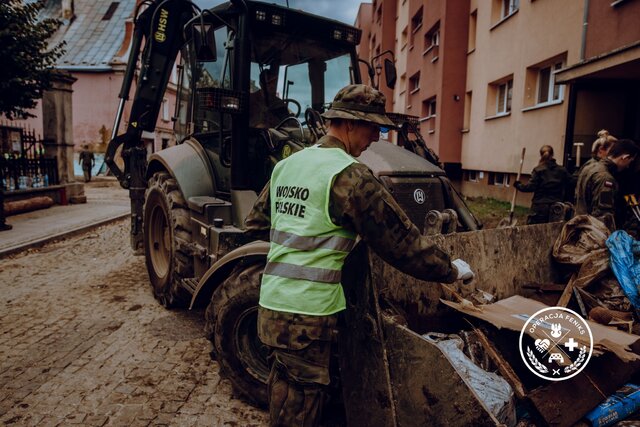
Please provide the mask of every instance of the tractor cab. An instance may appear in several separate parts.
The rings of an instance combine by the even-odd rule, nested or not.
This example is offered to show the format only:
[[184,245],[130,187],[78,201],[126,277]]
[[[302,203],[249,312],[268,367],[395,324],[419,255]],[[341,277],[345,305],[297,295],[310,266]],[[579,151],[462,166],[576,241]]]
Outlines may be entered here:
[[[360,81],[355,48],[360,38],[360,30],[335,21],[318,18],[303,12],[265,3],[247,2],[248,12],[230,4],[223,4],[203,14],[204,24],[197,34],[207,34],[192,37],[181,51],[181,74],[178,91],[178,111],[175,129],[179,140],[194,138],[203,146],[212,164],[216,182],[216,197],[229,200],[232,188],[259,192],[266,183],[276,162],[292,153],[314,143],[322,133],[320,114],[325,110],[339,89],[349,84]],[[203,41],[214,45],[203,49]]]

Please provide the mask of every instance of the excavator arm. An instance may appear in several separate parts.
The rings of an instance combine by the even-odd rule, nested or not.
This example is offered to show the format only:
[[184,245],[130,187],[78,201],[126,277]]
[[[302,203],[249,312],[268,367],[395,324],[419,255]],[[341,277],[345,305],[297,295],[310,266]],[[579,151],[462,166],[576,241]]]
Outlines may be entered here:
[[[105,160],[110,170],[117,178],[123,188],[129,189],[131,202],[131,244],[134,251],[141,253],[143,248],[142,231],[142,216],[146,183],[146,149],[142,141],[142,131],[154,131],[163,98],[176,58],[181,47],[185,42],[184,29],[200,10],[189,0],[152,0],[141,3],[136,11],[136,15],[132,45],[119,97],[120,101],[113,129],[112,136],[107,148]],[[143,47],[136,88],[125,133],[117,134],[131,86],[135,78],[140,52]],[[120,169],[115,160],[117,151],[121,147],[124,170]],[[138,14],[141,6],[148,6],[142,12]]]

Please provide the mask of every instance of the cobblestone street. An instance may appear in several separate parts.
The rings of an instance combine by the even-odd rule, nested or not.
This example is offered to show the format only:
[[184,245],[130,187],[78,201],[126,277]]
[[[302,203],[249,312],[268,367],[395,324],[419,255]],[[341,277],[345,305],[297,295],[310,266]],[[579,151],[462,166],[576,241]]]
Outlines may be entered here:
[[219,379],[217,364],[209,358],[210,344],[203,336],[203,312],[169,311],[157,304],[150,291],[143,257],[134,257],[129,246],[128,221],[120,221],[71,238],[0,260],[0,286],[2,290],[0,317],[0,423],[13,426],[54,426],[58,425],[121,426],[169,425],[174,426],[258,426],[266,424],[266,414],[236,398],[228,381]]

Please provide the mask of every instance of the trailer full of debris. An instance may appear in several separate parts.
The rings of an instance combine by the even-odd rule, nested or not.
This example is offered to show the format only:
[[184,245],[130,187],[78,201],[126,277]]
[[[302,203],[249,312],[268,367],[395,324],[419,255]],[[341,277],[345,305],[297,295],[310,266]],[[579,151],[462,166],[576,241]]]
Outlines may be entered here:
[[[554,244],[563,231],[563,222],[432,236],[433,241],[454,256],[466,259],[478,274],[473,285],[455,287],[418,280],[391,267],[361,244],[349,256],[343,277],[348,304],[345,332],[339,338],[340,367],[343,396],[349,426],[408,426],[423,425],[472,426],[495,425],[537,425],[569,426],[584,421],[586,415],[622,387],[636,379],[640,364],[640,336],[587,320],[592,337],[579,334],[570,342],[580,349],[591,345],[588,360],[582,350],[581,369],[578,373],[575,363],[563,369],[574,375],[561,381],[544,379],[527,368],[519,349],[521,334],[534,345],[528,328],[522,332],[527,321],[535,312],[557,305],[561,297],[570,310],[580,314],[582,301],[565,285],[575,274],[552,256]],[[538,339],[540,346],[549,345]]]

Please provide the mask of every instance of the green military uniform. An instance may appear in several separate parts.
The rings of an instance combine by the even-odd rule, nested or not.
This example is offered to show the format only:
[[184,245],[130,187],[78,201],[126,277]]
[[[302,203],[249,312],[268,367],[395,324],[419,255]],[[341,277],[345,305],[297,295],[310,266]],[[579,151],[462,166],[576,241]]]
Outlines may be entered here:
[[567,186],[570,181],[570,176],[566,169],[556,163],[555,159],[551,159],[533,168],[530,180],[527,184],[516,183],[516,187],[520,192],[534,192],[531,208],[532,213],[527,220],[528,224],[546,223],[549,219],[549,211],[552,204],[556,202],[561,202],[565,200],[565,194]]
[[618,184],[614,176],[617,169],[615,164],[609,159],[602,159],[584,166],[579,176],[576,191],[576,214],[586,214],[598,217],[602,217],[606,216],[613,218],[615,211],[615,202],[618,189]]
[[[290,298],[281,310],[267,308],[275,302],[261,290],[261,300],[258,319],[258,333],[261,340],[272,349],[271,357],[272,367],[269,380],[270,414],[271,425],[316,425],[325,397],[325,389],[330,381],[331,344],[339,313],[329,309],[327,315],[299,314],[290,305],[296,301]],[[449,282],[456,280],[458,273],[447,254],[421,236],[420,232],[398,205],[390,194],[367,167],[354,160],[333,176],[333,184],[328,183],[327,204],[324,208],[331,223],[348,234],[358,235],[385,260],[399,269],[421,279]],[[257,237],[265,239],[279,232],[272,222],[282,223],[280,204],[274,213],[272,197],[281,197],[273,192],[280,187],[273,180],[262,191],[252,211],[246,220],[246,228]],[[381,93],[363,85],[351,85],[339,92],[329,113],[340,114],[340,108],[349,108],[358,103],[364,104],[379,103],[384,112],[384,98]],[[317,150],[329,149],[347,151],[343,142],[331,135],[319,139]],[[367,113],[348,110],[349,119],[369,120]],[[301,155],[307,149],[284,160],[280,164],[305,158]],[[283,244],[282,240],[274,244],[273,239],[269,259]],[[307,300],[301,295],[301,307],[306,307]],[[275,286],[269,283],[270,290]]]

